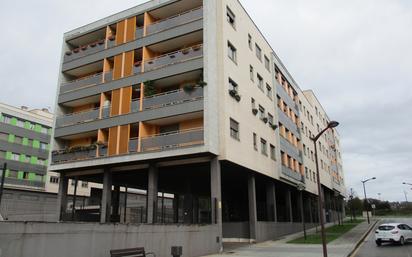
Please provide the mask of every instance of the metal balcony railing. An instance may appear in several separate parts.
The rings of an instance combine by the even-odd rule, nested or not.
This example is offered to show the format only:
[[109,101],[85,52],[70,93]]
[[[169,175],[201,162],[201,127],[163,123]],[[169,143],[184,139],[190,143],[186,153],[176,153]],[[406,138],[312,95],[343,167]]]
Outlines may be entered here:
[[197,145],[200,145],[204,143],[204,134],[203,128],[196,128],[198,129],[183,130],[164,134],[154,135],[156,136],[145,137],[140,139],[141,143],[141,152],[156,151],[162,151],[172,149],[185,147]]
[[63,116],[57,117],[56,120],[56,126],[58,127],[62,127],[76,124],[88,122],[93,121],[99,119],[100,109],[96,108],[94,109],[82,112],[74,113]]
[[65,93],[82,88],[83,88],[103,83],[103,77],[105,81],[106,82],[110,82],[112,79],[112,71],[107,71],[109,72],[102,72],[86,77],[67,82],[62,84],[60,89],[61,93]]
[[285,176],[304,183],[304,176],[297,172],[283,165],[282,164],[281,171],[284,176],[285,174]]
[[[198,100],[203,98],[203,89],[200,87],[194,87],[189,91],[179,89],[155,95],[150,97],[144,98],[143,103],[143,110],[154,109],[161,108],[185,102]],[[100,119],[100,108],[89,110],[83,112],[73,113],[62,116],[56,117],[56,127],[62,127],[89,122]],[[136,99],[131,102],[131,113],[140,112],[140,99]],[[102,112],[101,119],[106,119],[110,117],[110,106],[105,106],[107,107],[103,107]]]
[[70,51],[67,51],[64,57],[63,62],[67,62],[86,56],[96,53],[105,49],[105,42],[107,42],[103,39],[97,41],[84,46],[80,46],[80,47]]
[[[195,146],[204,144],[204,133],[203,128],[196,128],[194,129],[184,130],[150,136],[149,137],[133,138],[129,139],[129,154],[145,152],[159,151],[163,151],[180,148]],[[52,152],[52,163],[56,164],[61,163],[99,158],[107,156],[107,146],[98,146],[96,149],[83,150],[72,152],[62,151]],[[139,144],[140,142],[140,151],[138,151]],[[97,149],[98,147],[98,156],[97,153]]]
[[[24,186],[40,188],[44,188],[45,186],[45,182],[41,181],[35,181],[31,180],[14,178],[6,177],[5,180],[5,184],[16,185],[20,186]],[[0,177],[1,179],[1,175]]]
[[149,71],[158,69],[166,66],[178,63],[203,56],[203,45],[200,44],[192,47],[180,50],[175,52],[169,53],[166,54],[144,62],[144,71],[147,72]]
[[199,7],[194,9],[193,9],[183,13],[173,16],[167,18],[159,21],[148,26],[146,30],[146,35],[148,35],[163,31],[168,29],[188,23],[195,20],[201,19],[203,16],[203,7]]

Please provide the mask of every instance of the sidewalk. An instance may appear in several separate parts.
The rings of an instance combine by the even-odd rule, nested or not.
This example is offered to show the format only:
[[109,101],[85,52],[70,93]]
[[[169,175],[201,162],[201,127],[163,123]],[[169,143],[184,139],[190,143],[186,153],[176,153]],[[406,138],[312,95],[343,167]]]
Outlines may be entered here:
[[[207,256],[210,257],[227,257],[231,256],[246,257],[292,257],[317,257],[322,256],[322,245],[288,244],[286,242],[303,236],[302,232],[299,233],[293,234],[276,241],[269,241],[257,244],[244,246],[228,252]],[[359,240],[369,228],[371,226],[376,222],[372,221],[370,226],[365,222],[361,223],[357,226],[345,234],[343,236],[328,244],[328,257],[347,257],[349,254],[355,247]],[[311,229],[309,233],[313,233],[315,229]]]

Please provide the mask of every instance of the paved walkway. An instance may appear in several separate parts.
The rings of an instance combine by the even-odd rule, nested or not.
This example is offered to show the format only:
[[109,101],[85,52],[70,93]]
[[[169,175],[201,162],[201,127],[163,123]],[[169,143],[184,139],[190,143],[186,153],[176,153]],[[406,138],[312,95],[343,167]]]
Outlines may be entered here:
[[[257,244],[242,246],[236,249],[227,251],[220,254],[212,255],[207,257],[228,257],[230,256],[247,257],[317,257],[322,256],[322,245],[287,244],[286,242],[303,236],[303,233],[295,233],[297,234],[290,235],[280,240],[274,241],[269,241]],[[363,222],[339,238],[329,244],[328,245],[328,257],[347,257],[349,253],[353,250],[356,244],[369,227],[368,222]],[[315,232],[313,228],[310,232],[311,233]]]

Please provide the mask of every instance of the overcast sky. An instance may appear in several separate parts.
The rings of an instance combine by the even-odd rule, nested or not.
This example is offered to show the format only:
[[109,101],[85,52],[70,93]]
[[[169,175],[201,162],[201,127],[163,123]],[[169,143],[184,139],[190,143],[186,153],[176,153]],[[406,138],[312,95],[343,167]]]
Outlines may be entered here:
[[[360,180],[374,176],[378,179],[367,184],[368,196],[377,198],[380,192],[383,199],[403,201],[406,189],[412,201],[412,189],[402,185],[403,180],[412,183],[412,141],[409,133],[412,128],[412,0],[310,0],[240,0],[248,11],[302,89],[313,89],[331,118],[342,122],[339,130],[342,140],[345,176],[347,187],[352,188],[361,196],[363,192]],[[144,2],[140,0],[73,0],[69,1],[42,0],[38,1],[8,1],[1,3],[0,22],[3,31],[0,43],[0,102],[18,106],[26,105],[32,108],[47,107],[53,108],[63,33],[67,31]]]

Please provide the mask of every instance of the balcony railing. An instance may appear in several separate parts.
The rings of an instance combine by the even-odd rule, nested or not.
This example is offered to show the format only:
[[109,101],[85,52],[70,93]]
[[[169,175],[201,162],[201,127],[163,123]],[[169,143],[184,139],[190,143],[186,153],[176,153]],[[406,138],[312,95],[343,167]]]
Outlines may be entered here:
[[159,32],[178,26],[188,23],[195,20],[201,19],[203,15],[203,9],[204,8],[200,7],[199,8],[193,9],[189,11],[173,16],[163,20],[161,20],[148,26],[146,30],[147,35],[153,34]]
[[161,68],[170,65],[197,58],[202,56],[203,54],[203,45],[197,45],[192,47],[183,49],[181,50],[163,55],[150,60],[145,61],[144,66],[144,70],[145,72]]
[[[45,186],[45,182],[41,181],[35,181],[23,179],[14,178],[6,177],[5,180],[5,184],[15,185],[20,186],[24,186],[40,188],[44,188]],[[1,179],[1,175],[0,177]]]
[[105,49],[105,42],[107,42],[103,39],[97,41],[87,45],[81,46],[80,47],[70,51],[67,51],[64,57],[63,62],[68,62],[85,56],[96,53]]
[[[167,92],[144,98],[143,103],[143,110],[154,109],[161,108],[186,102],[198,100],[203,98],[203,89],[200,87],[194,87],[189,91],[182,90],[180,89]],[[73,113],[62,116],[57,117],[56,122],[56,127],[62,127],[89,122],[100,119],[100,108],[90,110],[86,111],[77,113]],[[131,102],[131,113],[140,112],[140,100],[136,99]],[[110,105],[102,108],[102,119],[106,119],[110,117]]]
[[67,93],[67,92],[95,85],[100,84],[103,82],[103,76],[105,81],[106,82],[110,82],[112,79],[112,71],[107,71],[109,72],[103,72],[97,73],[87,77],[82,78],[68,82],[62,84],[61,89],[60,88],[61,93]]
[[[146,152],[161,151],[195,146],[204,144],[204,133],[203,128],[196,128],[194,129],[184,130],[150,136],[149,137],[133,138],[129,139],[129,154],[142,153]],[[52,163],[56,164],[76,161],[93,159],[105,157],[107,156],[107,146],[99,146],[98,149],[92,149],[82,150],[74,152],[58,151],[54,151],[52,154]],[[140,142],[140,152],[138,148]],[[100,153],[97,156],[97,151]]]
[[56,126],[58,127],[62,127],[80,123],[83,123],[93,121],[97,119],[99,119],[100,110],[101,109],[98,108],[94,109],[82,112],[69,114],[64,116],[57,117],[56,120]]
[[299,173],[283,165],[282,164],[281,170],[282,174],[288,177],[303,183],[305,182],[304,180],[304,176],[303,176]]
[[191,146],[204,144],[203,133],[203,128],[196,128],[198,129],[185,130],[179,131],[142,138],[141,139],[141,152],[156,151],[160,151]]

